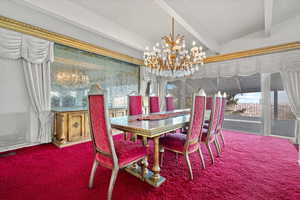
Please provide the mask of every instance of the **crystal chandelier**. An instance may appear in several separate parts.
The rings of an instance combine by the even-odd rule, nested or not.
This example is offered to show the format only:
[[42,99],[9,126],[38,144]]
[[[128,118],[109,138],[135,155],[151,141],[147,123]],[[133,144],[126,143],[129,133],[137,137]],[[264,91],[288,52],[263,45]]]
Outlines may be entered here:
[[72,70],[74,71],[57,72],[55,75],[55,79],[57,83],[63,86],[70,87],[78,88],[87,86],[88,83],[89,85],[89,77],[83,72],[79,70]]
[[170,35],[162,37],[161,44],[157,42],[151,51],[147,46],[144,55],[144,63],[147,67],[147,71],[152,73],[158,76],[171,77],[179,77],[188,76],[199,70],[199,65],[203,65],[204,63],[203,61],[206,56],[201,46],[196,46],[196,42],[193,41],[191,50],[187,50],[184,36],[177,34],[175,37],[174,28],[174,18],[172,18],[172,32]]

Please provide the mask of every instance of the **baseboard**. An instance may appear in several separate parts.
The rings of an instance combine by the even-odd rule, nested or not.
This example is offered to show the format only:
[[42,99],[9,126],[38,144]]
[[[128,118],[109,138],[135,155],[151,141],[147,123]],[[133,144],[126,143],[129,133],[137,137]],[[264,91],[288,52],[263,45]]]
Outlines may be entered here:
[[10,151],[26,147],[29,147],[41,144],[39,143],[22,143],[24,144],[19,144],[11,146],[5,147],[1,147],[0,149],[0,153],[3,152]]

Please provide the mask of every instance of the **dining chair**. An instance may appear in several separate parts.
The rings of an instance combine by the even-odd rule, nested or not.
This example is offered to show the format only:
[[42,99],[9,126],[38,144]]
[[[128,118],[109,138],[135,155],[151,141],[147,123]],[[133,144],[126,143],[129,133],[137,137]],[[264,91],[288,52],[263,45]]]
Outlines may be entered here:
[[[129,111],[128,112],[130,116],[137,115],[139,115],[143,114],[143,97],[135,92],[131,92],[128,96],[128,107]],[[146,137],[138,136],[137,135],[132,133],[126,132],[125,135],[125,140],[128,140],[130,137],[132,141],[142,140],[143,144],[146,146],[148,146],[148,141]]]
[[203,169],[205,168],[205,164],[203,156],[201,149],[200,142],[205,114],[206,100],[205,94],[204,90],[200,90],[198,93],[193,95],[193,104],[191,114],[191,118],[189,128],[187,134],[178,133],[170,134],[160,138],[161,160],[161,166],[163,163],[163,159],[165,150],[177,153],[177,154],[184,155],[187,165],[188,165],[190,178],[192,181],[193,175],[191,165],[189,158],[189,154],[198,151],[201,161]]
[[149,110],[151,114],[152,113],[160,112],[159,99],[159,97],[157,96],[150,96],[149,99],[149,108],[150,106]]
[[211,96],[207,96],[206,101],[206,108],[207,110],[211,110],[212,109],[213,101],[213,97]]
[[225,140],[222,132],[224,119],[225,115],[225,109],[227,102],[227,96],[225,92],[224,93],[222,96],[221,110],[220,113],[219,118],[219,122],[217,128],[217,135],[220,136],[224,147],[225,145]]
[[[208,150],[211,159],[212,165],[214,162],[214,156],[211,148],[211,144],[214,143],[216,149],[219,157],[221,153],[220,146],[217,135],[217,128],[219,120],[219,116],[221,109],[221,105],[222,97],[219,92],[212,98],[213,99],[211,108],[210,119],[208,125],[209,126],[205,126],[203,129],[203,132],[201,140],[202,143],[204,143]],[[206,129],[205,127],[206,127],[208,128]]]
[[[137,93],[138,92],[132,91],[128,96],[128,115],[132,116],[135,115],[139,115],[143,113],[142,104],[142,96]],[[125,140],[132,139],[134,141],[138,140],[137,139],[137,136],[134,134],[127,132],[125,132]]]
[[166,111],[173,111],[174,109],[174,102],[173,95],[172,97],[169,93],[165,98],[166,102]]
[[[206,99],[206,110],[210,110],[211,111],[212,109],[214,98],[213,96],[208,96]],[[210,119],[206,120],[205,119],[204,127],[205,129],[209,129],[208,128],[210,122]],[[219,90],[217,94],[221,95],[221,93]]]
[[[169,94],[165,97],[166,103],[166,111],[174,111],[174,99],[172,95],[170,94]],[[177,132],[181,133],[180,132],[182,133],[184,133],[182,132],[187,133],[187,130],[185,128],[182,128],[178,129],[174,131],[170,132],[173,133]]]
[[137,94],[136,92],[133,92],[129,94],[128,99],[128,106],[129,112],[128,110],[129,115],[137,115],[142,114],[142,96]]
[[94,149],[94,159],[90,175],[89,182],[89,188],[92,188],[96,171],[99,164],[107,168],[112,169],[112,174],[110,180],[108,191],[107,199],[110,200],[112,197],[112,193],[119,169],[122,169],[136,163],[141,161],[142,169],[141,175],[143,178],[148,164],[147,161],[147,148],[139,144],[128,141],[122,140],[114,140],[112,136],[112,131],[109,119],[109,116],[107,106],[106,93],[103,89],[98,86],[92,86],[92,87],[88,95],[88,109],[90,120],[90,124],[92,141]]

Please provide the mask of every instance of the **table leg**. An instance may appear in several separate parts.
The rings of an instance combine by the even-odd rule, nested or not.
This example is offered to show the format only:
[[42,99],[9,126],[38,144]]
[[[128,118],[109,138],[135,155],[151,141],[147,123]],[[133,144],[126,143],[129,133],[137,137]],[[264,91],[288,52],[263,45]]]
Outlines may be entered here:
[[155,187],[159,187],[166,179],[164,177],[160,176],[159,155],[159,136],[154,138],[153,137],[154,143],[154,162],[152,170],[147,170],[147,162],[146,158],[144,161],[145,166],[140,167],[134,164],[130,166],[125,168],[126,171],[135,176]]
[[160,177],[159,171],[160,173],[159,158],[159,137],[156,137],[152,140],[154,140],[154,162],[152,170],[153,171],[153,175],[152,178],[154,182],[159,181]]
[[148,141],[147,137],[143,136],[142,141],[143,141],[143,145],[147,147],[149,147]]

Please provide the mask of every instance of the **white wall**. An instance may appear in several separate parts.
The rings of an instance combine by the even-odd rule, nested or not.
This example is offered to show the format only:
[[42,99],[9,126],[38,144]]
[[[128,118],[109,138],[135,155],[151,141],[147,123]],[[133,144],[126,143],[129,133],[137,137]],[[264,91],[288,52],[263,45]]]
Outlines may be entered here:
[[87,31],[76,26],[64,22],[60,19],[53,17],[51,17],[41,12],[37,11],[33,9],[17,3],[11,0],[0,0],[0,15],[10,18],[33,25],[43,28],[50,31],[73,37],[80,40],[84,41],[115,51],[137,58],[142,58],[142,52],[121,44],[112,40],[108,39]]

